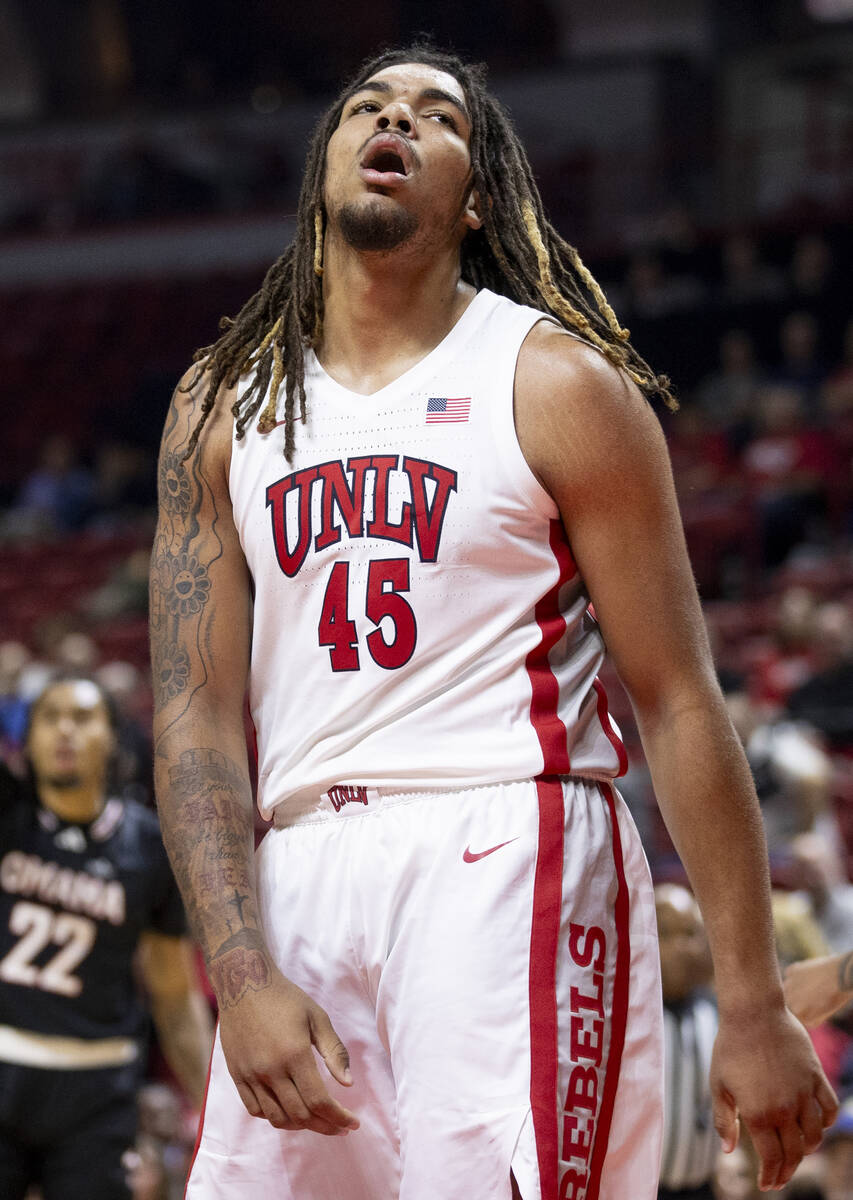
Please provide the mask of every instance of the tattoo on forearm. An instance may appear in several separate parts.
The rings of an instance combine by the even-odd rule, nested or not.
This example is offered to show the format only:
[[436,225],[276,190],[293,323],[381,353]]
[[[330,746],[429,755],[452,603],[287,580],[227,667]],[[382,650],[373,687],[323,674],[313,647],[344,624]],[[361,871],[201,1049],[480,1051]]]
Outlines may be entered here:
[[839,988],[841,992],[853,991],[853,951],[849,951],[841,960],[839,967]]
[[258,950],[237,946],[226,951],[211,961],[208,966],[208,971],[221,1008],[228,1008],[235,1004],[250,990],[258,991],[268,986],[271,981],[270,967],[267,956]]
[[[263,951],[263,939],[258,927],[252,870],[252,830],[251,799],[245,777],[227,756],[211,747],[184,751],[167,772],[169,803],[160,807],[163,835],[193,928],[209,965],[211,980],[218,993],[220,982],[234,996],[234,976],[220,966],[213,970],[213,963],[234,949]],[[265,987],[263,974],[256,970],[245,986]]]
[[[209,800],[213,796],[222,800],[225,807],[221,815],[235,815],[233,801],[229,798],[241,793],[244,786],[243,777],[237,768],[223,753],[212,748],[199,748],[185,751],[180,754],[178,764],[169,768],[169,786],[184,804],[194,800]],[[241,816],[244,812],[238,802],[237,808]]]
[[[207,678],[203,630],[204,622],[212,616],[210,568],[222,554],[222,543],[215,529],[219,517],[215,496],[205,476],[199,451],[185,464],[183,456],[196,406],[193,402],[183,419],[174,403],[169,413],[158,468],[159,521],[152,553],[149,599],[153,686],[155,711],[160,712],[179,699],[183,702],[176,718],[184,713],[195,691],[204,686]],[[202,529],[199,518],[204,503],[211,518]]]
[[245,771],[215,747],[185,749],[174,762],[173,743],[186,744],[186,735],[175,736],[199,693],[207,686],[211,664],[212,632],[223,617],[216,612],[215,565],[224,553],[216,490],[206,470],[202,444],[185,462],[184,453],[197,413],[197,401],[175,398],[168,416],[158,468],[159,515],[150,571],[150,618],[156,739],[155,755],[162,834],[193,930],[200,944],[221,1005],[235,1003],[246,991],[269,985],[271,968],[259,927],[254,893],[252,800]]
[[236,947],[255,950],[265,953],[265,949],[262,936],[257,929],[243,928],[227,938],[218,948],[208,961],[214,961]]

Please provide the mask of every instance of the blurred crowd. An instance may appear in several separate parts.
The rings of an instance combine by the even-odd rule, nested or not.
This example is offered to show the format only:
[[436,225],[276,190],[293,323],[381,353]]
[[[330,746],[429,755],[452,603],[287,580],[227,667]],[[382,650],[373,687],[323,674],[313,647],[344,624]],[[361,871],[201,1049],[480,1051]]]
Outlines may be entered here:
[[[770,849],[781,965],[853,949],[853,320],[849,298],[850,244],[844,232],[828,228],[715,237],[700,233],[683,212],[672,212],[641,252],[591,263],[641,351],[659,369],[673,375],[682,411],[662,416],[671,449],[676,484],[720,678],[756,779]],[[147,563],[153,525],[155,433],[168,402],[169,377],[150,375],[142,351],[123,400],[117,395],[108,422],[82,394],[65,397],[74,420],[63,424],[62,402],[50,427],[40,428],[32,410],[16,419],[38,443],[38,461],[9,461],[0,480],[0,746],[6,762],[19,763],[28,705],[57,665],[92,673],[115,696],[121,715],[119,774],[122,788],[151,803],[150,696],[146,647]],[[713,995],[697,912],[679,890],[685,879],[658,816],[630,714],[614,680],[608,680],[613,706],[633,763],[624,784],[659,885],[662,952],[682,967],[664,966],[664,985],[679,1052],[705,1054],[714,1022]],[[809,1160],[784,1195],[841,1200],[853,1196],[853,1016],[847,1009],[813,1031],[816,1050],[846,1106],[822,1153]],[[137,1200],[178,1196],[191,1139],[174,1084],[154,1048],[142,1105],[142,1135],[131,1168]],[[749,1147],[721,1161],[698,1084],[692,1092],[699,1149],[688,1152],[670,1128],[664,1181],[673,1191],[706,1184],[722,1200],[758,1196]],[[70,337],[66,348],[85,342],[86,366],[109,360],[121,331],[108,299],[92,297],[64,316],[71,325],[96,311],[93,339]],[[192,351],[191,316],[177,331]]]

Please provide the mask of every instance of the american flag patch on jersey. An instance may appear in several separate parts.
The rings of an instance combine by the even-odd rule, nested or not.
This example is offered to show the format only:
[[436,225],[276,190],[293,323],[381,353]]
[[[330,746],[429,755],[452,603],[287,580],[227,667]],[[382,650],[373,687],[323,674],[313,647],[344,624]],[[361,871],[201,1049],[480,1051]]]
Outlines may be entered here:
[[431,397],[428,401],[426,411],[426,424],[467,422],[469,418],[471,401],[470,397],[463,398]]

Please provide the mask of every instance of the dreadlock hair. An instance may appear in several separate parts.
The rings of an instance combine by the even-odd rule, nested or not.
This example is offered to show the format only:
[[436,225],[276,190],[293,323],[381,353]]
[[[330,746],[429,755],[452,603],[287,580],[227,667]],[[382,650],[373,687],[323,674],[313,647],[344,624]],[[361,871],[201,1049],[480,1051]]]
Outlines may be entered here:
[[199,417],[184,457],[191,455],[222,387],[231,388],[242,375],[254,370],[253,380],[232,407],[236,438],[242,438],[267,397],[267,402],[256,424],[260,433],[269,433],[276,425],[278,392],[284,381],[285,457],[292,458],[296,412],[305,421],[304,351],[320,342],[323,325],[323,239],[325,226],[324,185],[326,147],[350,95],[377,72],[400,63],[420,63],[452,75],[463,88],[470,115],[471,184],[483,199],[481,229],[468,232],[461,246],[461,277],[478,289],[484,287],[554,317],[628,375],[649,398],[658,393],[670,409],[678,408],[667,375],[657,375],[630,343],[630,332],[621,326],[603,292],[573,246],[564,241],[546,218],[530,164],[506,111],[487,90],[484,64],[469,64],[420,40],[406,47],[383,52],[363,65],[318,123],[310,142],[299,200],[295,239],[269,270],[260,288],[235,316],[220,321],[221,338],[194,353],[195,370],[183,390],[191,391],[206,372],[206,385]]

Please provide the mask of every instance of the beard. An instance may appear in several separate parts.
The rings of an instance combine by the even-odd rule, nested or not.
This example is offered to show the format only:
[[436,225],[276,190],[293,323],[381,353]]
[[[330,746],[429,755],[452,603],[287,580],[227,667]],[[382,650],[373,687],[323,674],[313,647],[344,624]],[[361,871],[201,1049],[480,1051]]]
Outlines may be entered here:
[[413,214],[398,206],[391,207],[381,203],[378,199],[367,204],[353,202],[343,206],[338,214],[338,221],[342,236],[348,245],[358,251],[391,251],[408,241],[418,228],[418,220]]

